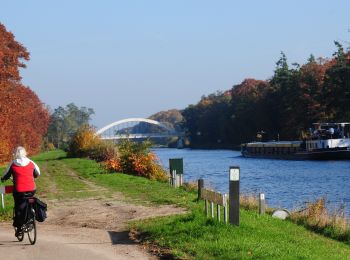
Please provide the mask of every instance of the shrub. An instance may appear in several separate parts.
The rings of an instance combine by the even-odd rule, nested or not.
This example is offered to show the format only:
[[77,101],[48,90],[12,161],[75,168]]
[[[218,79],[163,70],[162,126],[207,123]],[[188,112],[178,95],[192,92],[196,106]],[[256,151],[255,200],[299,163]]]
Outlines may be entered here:
[[81,157],[88,156],[89,152],[93,147],[97,145],[98,139],[98,137],[96,137],[94,129],[90,126],[89,125],[85,125],[78,129],[78,130],[73,136],[69,144],[68,152],[68,156],[73,157]]
[[116,153],[116,149],[114,144],[106,142],[102,140],[96,135],[95,131],[92,127],[88,125],[84,125],[74,134],[69,144],[68,156],[73,157],[88,157],[99,162],[107,161],[115,157]]
[[104,164],[106,168],[111,171],[121,172],[145,177],[153,180],[157,180],[164,181],[168,180],[167,174],[163,168],[159,165],[158,160],[155,154],[150,151],[151,144],[148,140],[141,143],[138,143],[127,140],[122,140],[118,146],[118,156],[109,160],[107,160]]
[[50,151],[55,150],[56,149],[53,143],[52,144],[51,142],[47,144],[47,150]]
[[96,135],[94,129],[90,126],[87,125],[80,128],[72,138],[69,145],[68,156],[73,157],[88,157],[99,162],[103,162],[102,164],[109,172],[119,172],[141,176],[154,180],[164,181],[168,180],[167,174],[163,168],[159,164],[156,155],[150,151],[151,143],[147,141],[140,143],[133,142],[128,140],[123,140],[117,146],[112,143],[109,143],[102,140]]
[[120,161],[117,157],[113,158],[107,160],[103,162],[103,164],[106,169],[111,172],[122,172],[123,170],[121,166]]
[[112,159],[116,158],[117,154],[117,149],[115,144],[108,142],[103,141],[99,139],[95,144],[95,145],[91,147],[87,150],[88,156],[90,158],[98,162],[102,162],[111,160]]

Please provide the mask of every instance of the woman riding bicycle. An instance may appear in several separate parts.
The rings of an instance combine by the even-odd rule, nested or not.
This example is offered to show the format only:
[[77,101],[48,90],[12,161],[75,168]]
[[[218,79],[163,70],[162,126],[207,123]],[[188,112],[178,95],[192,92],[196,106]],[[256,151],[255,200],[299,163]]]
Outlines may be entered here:
[[2,182],[8,179],[12,176],[13,177],[14,189],[13,194],[15,206],[15,215],[13,225],[16,229],[16,236],[21,232],[21,228],[23,224],[24,220],[24,214],[26,207],[26,198],[34,196],[36,189],[34,178],[37,178],[40,174],[40,170],[36,163],[31,160],[27,157],[27,153],[24,147],[19,146],[15,150],[14,156],[15,158],[10,164],[4,173],[1,179]]

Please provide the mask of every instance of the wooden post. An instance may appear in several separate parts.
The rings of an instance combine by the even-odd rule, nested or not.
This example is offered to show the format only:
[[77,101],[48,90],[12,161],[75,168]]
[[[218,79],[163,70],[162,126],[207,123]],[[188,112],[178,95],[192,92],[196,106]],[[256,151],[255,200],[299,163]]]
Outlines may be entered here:
[[[201,190],[200,188],[200,193],[199,197],[205,200],[205,213],[208,218],[209,216],[214,219],[215,213],[215,203],[217,206],[216,213],[218,221],[220,222],[221,216],[221,210],[220,206],[224,206],[224,220],[226,224],[228,221],[228,209],[227,198],[227,194],[221,194],[221,193],[210,190],[208,190],[204,188],[202,188]],[[209,202],[210,204],[210,210],[209,207]]]
[[208,215],[208,200],[205,200],[205,213],[207,217]]
[[173,187],[176,187],[176,170],[173,170],[172,173],[172,183]]
[[173,174],[174,173],[170,172],[170,184],[173,188]]
[[201,198],[201,192],[204,187],[204,180],[202,179],[198,179],[198,196],[197,200],[199,201]]
[[5,194],[1,193],[2,207],[3,210],[4,208],[4,195]]
[[227,194],[224,194],[224,199],[226,203],[224,203],[224,222],[227,223],[228,223],[228,212],[227,205],[228,207],[227,200]]
[[238,167],[230,167],[230,171],[229,174],[230,178],[229,191],[229,213],[230,223],[233,225],[239,226],[239,210],[240,202],[239,204],[240,176],[240,168]]
[[180,187],[181,178],[180,174],[175,174],[176,182],[176,187]]
[[264,193],[260,193],[259,196],[259,214],[265,214],[266,206],[265,199],[265,195]]
[[183,186],[183,174],[179,174],[178,177],[179,175],[179,186],[178,184],[179,187]]
[[221,205],[217,204],[217,218],[220,223],[220,206]]

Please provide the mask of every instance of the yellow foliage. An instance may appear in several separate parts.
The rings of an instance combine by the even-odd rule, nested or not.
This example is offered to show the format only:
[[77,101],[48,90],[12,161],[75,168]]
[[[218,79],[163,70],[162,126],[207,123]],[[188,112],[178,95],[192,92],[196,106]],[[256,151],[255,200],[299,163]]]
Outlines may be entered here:
[[91,126],[85,125],[79,129],[73,137],[70,143],[69,148],[68,155],[74,157],[84,156],[88,156],[89,152],[92,148],[97,146],[100,141],[99,137],[95,135],[95,131],[94,130]]
[[68,155],[72,157],[80,157],[85,156],[100,162],[109,172],[121,172],[145,177],[154,180],[166,181],[168,179],[167,174],[163,168],[158,164],[158,160],[155,154],[149,151],[151,145],[150,142],[146,141],[142,143],[135,143],[127,140],[121,142],[118,146],[101,140],[95,133],[94,129],[89,126],[84,126],[78,130],[71,140],[69,147]]

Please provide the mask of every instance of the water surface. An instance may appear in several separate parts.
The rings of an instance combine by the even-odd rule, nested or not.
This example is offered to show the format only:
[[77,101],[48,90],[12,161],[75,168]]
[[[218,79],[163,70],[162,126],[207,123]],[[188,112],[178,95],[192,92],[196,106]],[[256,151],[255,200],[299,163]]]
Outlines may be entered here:
[[264,192],[266,195],[267,203],[272,207],[281,207],[289,209],[302,208],[307,201],[312,201],[323,196],[326,196],[329,209],[334,210],[344,203],[347,216],[350,216],[350,160],[346,161],[303,161],[260,159],[247,158],[241,157],[240,152],[227,150],[207,150],[173,149],[160,148],[158,149],[153,149],[160,159],[164,167],[168,169],[169,165],[169,158],[183,158],[184,162],[184,174],[185,181],[196,181],[200,178],[204,179],[206,185],[220,192],[228,193],[228,174],[230,166],[240,166],[241,170],[241,191],[247,193],[257,193]]

